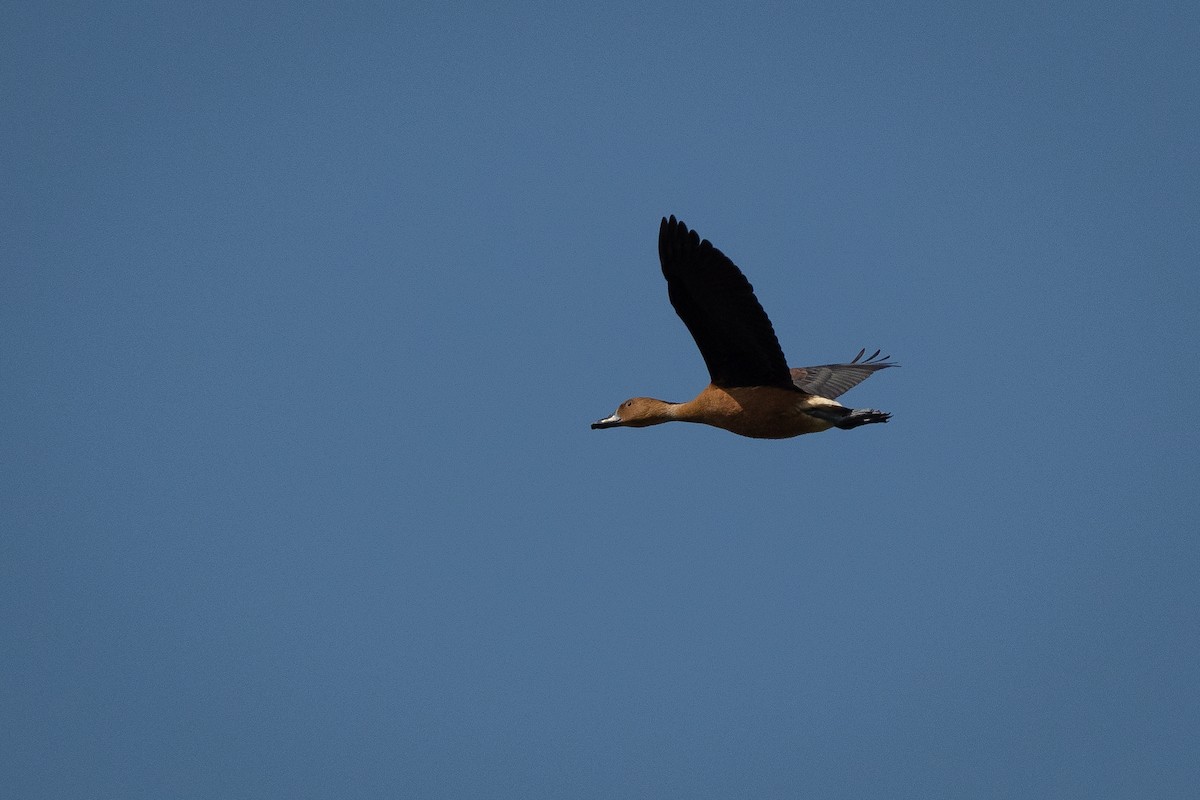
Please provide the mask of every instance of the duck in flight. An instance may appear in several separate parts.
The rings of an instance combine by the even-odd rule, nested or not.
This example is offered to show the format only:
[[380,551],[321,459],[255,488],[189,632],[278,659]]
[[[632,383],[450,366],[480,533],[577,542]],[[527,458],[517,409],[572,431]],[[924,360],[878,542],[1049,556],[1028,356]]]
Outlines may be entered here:
[[661,220],[658,251],[671,303],[693,337],[709,371],[711,382],[690,402],[674,403],[638,396],[622,403],[612,415],[591,424],[591,428],[644,427],[671,421],[684,421],[711,425],[746,437],[780,439],[836,428],[851,429],[867,424],[887,422],[891,414],[872,409],[850,409],[835,399],[880,369],[896,366],[877,351],[864,359],[865,349],[847,363],[789,369],[771,323],[742,272],[729,258],[673,216]]

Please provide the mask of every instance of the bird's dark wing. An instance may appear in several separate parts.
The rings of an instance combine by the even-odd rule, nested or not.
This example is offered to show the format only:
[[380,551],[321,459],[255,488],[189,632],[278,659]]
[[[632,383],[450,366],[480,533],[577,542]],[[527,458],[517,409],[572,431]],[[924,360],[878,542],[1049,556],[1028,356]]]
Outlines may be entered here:
[[714,385],[728,387],[768,385],[791,388],[793,384],[785,359],[769,319],[754,295],[752,287],[738,267],[720,251],[672,216],[662,220],[659,238],[659,254],[672,305],[692,335],[705,362]]
[[835,399],[867,378],[877,370],[899,365],[887,361],[891,356],[879,357],[880,350],[863,360],[864,349],[849,363],[793,368],[790,371],[794,385],[806,392],[829,399]]

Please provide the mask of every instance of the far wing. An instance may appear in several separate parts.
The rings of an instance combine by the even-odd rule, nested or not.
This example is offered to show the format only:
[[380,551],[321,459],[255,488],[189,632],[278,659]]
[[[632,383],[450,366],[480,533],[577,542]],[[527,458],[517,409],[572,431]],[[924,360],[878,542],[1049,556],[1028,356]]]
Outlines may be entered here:
[[891,356],[880,356],[879,350],[863,360],[865,348],[849,363],[794,368],[790,370],[793,384],[805,392],[829,399],[835,399],[867,378],[876,371],[898,365],[887,361]]

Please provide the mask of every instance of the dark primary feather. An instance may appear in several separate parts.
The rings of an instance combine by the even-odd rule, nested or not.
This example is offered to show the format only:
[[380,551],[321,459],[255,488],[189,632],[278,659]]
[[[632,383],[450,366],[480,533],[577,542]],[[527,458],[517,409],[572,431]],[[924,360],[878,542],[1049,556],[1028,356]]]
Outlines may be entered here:
[[898,365],[888,362],[889,356],[880,356],[879,350],[864,359],[865,348],[849,363],[793,368],[790,371],[794,385],[806,392],[829,399],[835,399],[864,380],[876,371]]
[[766,386],[792,387],[793,379],[769,319],[754,295],[752,287],[738,267],[720,251],[673,216],[661,221],[659,241],[659,254],[672,305],[692,335],[709,371],[712,384],[723,387]]

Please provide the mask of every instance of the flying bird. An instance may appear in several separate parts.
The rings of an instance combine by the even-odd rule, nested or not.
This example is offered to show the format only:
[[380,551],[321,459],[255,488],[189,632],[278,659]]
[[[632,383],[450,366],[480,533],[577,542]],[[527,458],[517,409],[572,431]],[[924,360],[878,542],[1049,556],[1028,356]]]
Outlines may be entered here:
[[852,409],[837,403],[835,399],[880,369],[896,366],[878,351],[864,358],[865,348],[849,362],[789,369],[771,323],[742,272],[729,258],[673,216],[662,219],[659,234],[659,254],[670,302],[693,337],[709,371],[710,383],[690,402],[676,403],[638,396],[623,402],[612,415],[592,423],[591,428],[644,427],[671,421],[693,422],[715,426],[749,438],[783,439],[833,428],[850,429],[869,424],[887,422],[891,415],[875,409]]

